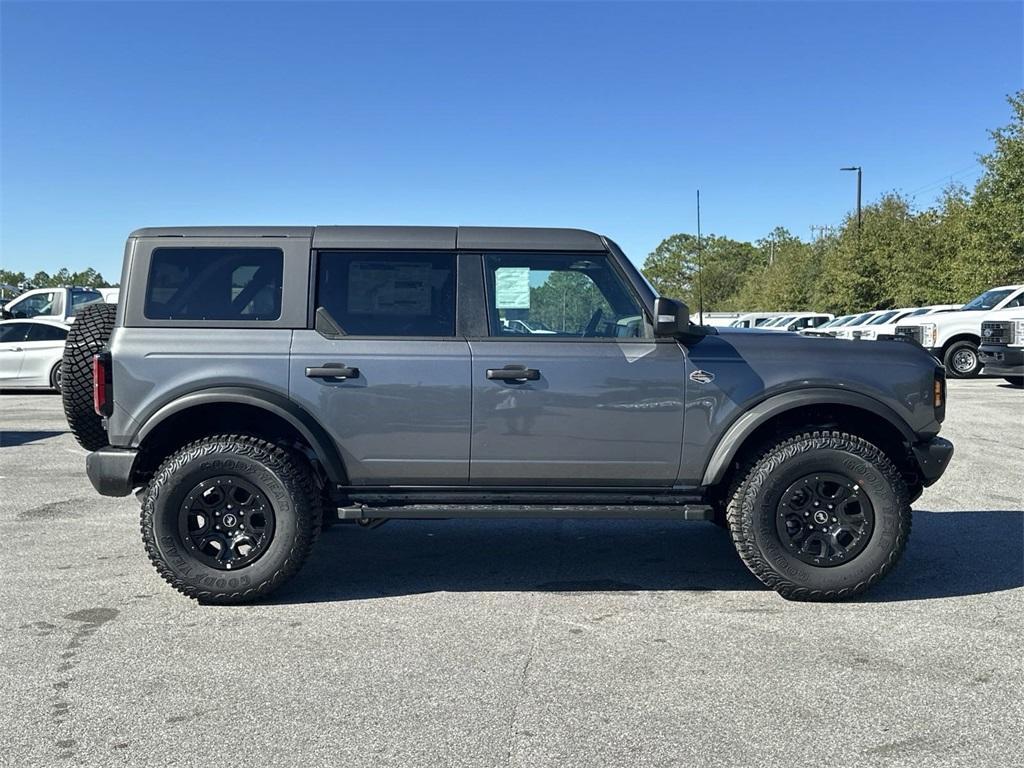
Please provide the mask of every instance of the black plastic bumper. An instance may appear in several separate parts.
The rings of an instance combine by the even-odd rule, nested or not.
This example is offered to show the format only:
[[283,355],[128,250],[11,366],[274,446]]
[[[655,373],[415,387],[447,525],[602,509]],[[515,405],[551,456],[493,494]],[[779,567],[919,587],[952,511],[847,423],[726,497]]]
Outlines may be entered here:
[[954,452],[954,446],[950,441],[940,437],[935,437],[928,441],[911,446],[918,464],[924,485],[929,486],[936,482],[945,471]]
[[979,349],[979,358],[983,366],[985,374],[1001,376],[1024,376],[1024,348],[1001,345],[983,345]]
[[127,496],[133,491],[132,471],[138,452],[137,450],[106,447],[89,453],[86,459],[86,471],[90,481],[99,494],[106,496]]

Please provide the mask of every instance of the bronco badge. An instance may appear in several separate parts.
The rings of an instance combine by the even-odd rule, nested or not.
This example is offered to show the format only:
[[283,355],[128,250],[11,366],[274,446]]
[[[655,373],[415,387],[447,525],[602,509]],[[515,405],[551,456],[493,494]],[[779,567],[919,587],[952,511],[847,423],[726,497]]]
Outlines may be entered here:
[[716,376],[712,373],[699,369],[690,373],[689,376],[690,380],[698,383],[705,384],[712,382]]

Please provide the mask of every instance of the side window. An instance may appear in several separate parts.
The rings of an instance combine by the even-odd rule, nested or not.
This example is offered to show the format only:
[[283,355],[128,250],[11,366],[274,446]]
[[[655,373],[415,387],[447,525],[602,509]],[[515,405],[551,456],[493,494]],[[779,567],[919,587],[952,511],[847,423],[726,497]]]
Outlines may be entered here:
[[29,341],[65,341],[67,336],[67,331],[54,325],[39,323],[30,324],[26,340]]
[[85,304],[102,299],[102,295],[98,291],[75,289],[71,291],[71,309],[70,314],[75,315],[80,308]]
[[47,293],[35,294],[27,297],[15,303],[10,307],[10,311],[13,317],[18,318],[30,318],[42,315],[47,316],[53,314],[56,297],[56,292],[47,292]]
[[640,338],[648,336],[643,311],[605,255],[583,254],[492,254],[485,256],[485,277],[487,286],[490,335],[499,337],[568,338]]
[[1018,293],[1018,295],[1007,302],[1003,309],[1015,308],[1024,306],[1024,292]]
[[321,252],[319,256],[315,306],[325,309],[345,334],[359,336],[448,337],[455,335],[455,255],[450,253],[412,252]]
[[0,343],[15,343],[25,341],[30,327],[30,323],[10,323],[8,324],[0,325]]
[[281,291],[283,276],[283,251],[277,248],[158,248],[153,251],[146,288],[144,314],[148,319],[169,320],[277,320],[281,313]]

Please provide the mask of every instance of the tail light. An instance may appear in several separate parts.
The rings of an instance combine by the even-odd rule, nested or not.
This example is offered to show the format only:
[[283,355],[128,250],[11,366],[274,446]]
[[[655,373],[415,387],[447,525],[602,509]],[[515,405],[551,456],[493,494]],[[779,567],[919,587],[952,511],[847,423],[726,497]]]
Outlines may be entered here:
[[101,416],[110,416],[113,408],[112,390],[111,359],[109,352],[102,352],[93,356],[93,402],[95,412]]

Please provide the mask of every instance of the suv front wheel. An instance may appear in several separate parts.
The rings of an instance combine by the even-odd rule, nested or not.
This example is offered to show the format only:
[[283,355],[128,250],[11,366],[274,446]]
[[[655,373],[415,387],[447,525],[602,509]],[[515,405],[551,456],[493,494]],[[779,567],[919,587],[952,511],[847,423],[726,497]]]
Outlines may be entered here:
[[815,432],[798,435],[773,445],[756,458],[730,497],[727,512],[729,527],[740,558],[757,578],[789,599],[816,601],[836,600],[856,596],[880,580],[895,566],[905,547],[912,523],[907,488],[895,466],[883,452],[862,438],[839,432]]
[[251,436],[225,435],[209,437],[189,444],[165,460],[146,489],[142,502],[141,527],[146,550],[161,576],[181,593],[205,603],[245,603],[266,595],[297,572],[307,557],[322,525],[320,495],[306,460],[266,441]]

